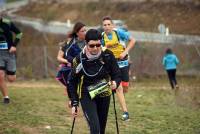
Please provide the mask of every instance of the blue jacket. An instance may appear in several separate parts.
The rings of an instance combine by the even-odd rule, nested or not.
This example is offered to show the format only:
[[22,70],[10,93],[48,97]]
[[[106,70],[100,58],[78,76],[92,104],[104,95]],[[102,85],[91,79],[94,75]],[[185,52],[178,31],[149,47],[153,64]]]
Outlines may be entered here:
[[[74,58],[81,52],[83,47],[84,47],[85,43],[85,41],[81,42],[79,41],[75,38],[73,38],[70,42],[65,44],[61,49],[64,53],[64,59],[66,59],[72,64]],[[57,79],[61,79],[63,77],[62,74],[63,72],[67,73],[65,75],[70,73],[71,69],[71,66],[66,65],[68,64],[63,64],[63,65],[59,71],[58,72],[56,77]]]
[[179,60],[175,54],[166,54],[163,58],[162,63],[165,69],[167,70],[176,69],[177,65],[178,63],[179,65]]
[[78,42],[76,38],[74,38],[68,43],[70,44],[66,44],[62,49],[62,50],[64,53],[64,58],[66,59],[71,63],[72,63],[74,58],[80,53],[85,45],[85,42],[82,42],[81,45],[83,46],[78,45],[80,44],[79,41]]

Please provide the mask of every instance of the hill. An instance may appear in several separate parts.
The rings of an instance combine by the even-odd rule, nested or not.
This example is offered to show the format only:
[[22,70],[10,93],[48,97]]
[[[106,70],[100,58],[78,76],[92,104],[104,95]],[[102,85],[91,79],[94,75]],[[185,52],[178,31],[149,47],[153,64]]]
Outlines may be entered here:
[[47,21],[54,20],[65,22],[69,19],[73,22],[80,20],[84,22],[88,25],[97,25],[101,24],[101,20],[103,16],[108,15],[112,16],[112,18],[125,20],[126,24],[128,25],[129,29],[139,31],[158,32],[158,25],[162,23],[169,27],[170,33],[196,35],[200,35],[200,29],[199,25],[200,19],[200,5],[192,3],[179,3],[171,2],[167,3],[157,2],[142,2],[138,3],[130,2],[113,2],[115,3],[109,2],[104,3],[102,2],[98,2],[76,3],[77,4],[71,3],[61,3],[57,1],[52,1],[50,2],[31,2],[26,6],[21,9],[18,14],[31,17],[41,18]]

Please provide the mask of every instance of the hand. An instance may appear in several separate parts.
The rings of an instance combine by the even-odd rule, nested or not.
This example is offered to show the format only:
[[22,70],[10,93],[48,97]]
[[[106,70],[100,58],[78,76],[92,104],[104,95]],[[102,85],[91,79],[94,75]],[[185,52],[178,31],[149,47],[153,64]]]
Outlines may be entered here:
[[61,70],[62,66],[62,64],[59,64],[57,68],[57,71]]
[[77,106],[73,106],[72,109],[72,115],[74,118],[78,116],[78,107]]
[[114,90],[117,88],[117,85],[115,81],[111,81],[110,84],[111,89]]
[[10,53],[15,53],[16,51],[16,47],[12,46],[11,47],[9,50]]
[[72,65],[69,61],[67,64],[68,67],[71,67]]
[[121,53],[119,58],[122,59],[128,54],[124,51],[125,52]]
[[106,46],[106,48],[110,48],[114,46],[115,45],[111,44],[107,43]]

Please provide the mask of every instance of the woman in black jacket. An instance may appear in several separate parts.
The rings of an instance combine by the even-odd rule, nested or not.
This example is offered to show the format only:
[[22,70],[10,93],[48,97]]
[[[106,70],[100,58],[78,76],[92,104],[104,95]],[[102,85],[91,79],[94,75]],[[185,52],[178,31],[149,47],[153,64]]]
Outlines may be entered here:
[[94,29],[90,29],[86,34],[85,41],[86,39],[86,45],[82,52],[74,59],[73,64],[71,75],[69,82],[69,92],[71,97],[72,103],[72,115],[76,118],[77,114],[76,110],[78,106],[79,101],[80,101],[82,108],[84,114],[86,118],[89,125],[91,134],[104,134],[105,132],[106,124],[110,101],[110,97],[112,93],[112,89],[116,89],[119,85],[121,81],[120,76],[120,71],[116,61],[112,52],[108,50],[104,50],[101,46],[101,35],[98,31]]

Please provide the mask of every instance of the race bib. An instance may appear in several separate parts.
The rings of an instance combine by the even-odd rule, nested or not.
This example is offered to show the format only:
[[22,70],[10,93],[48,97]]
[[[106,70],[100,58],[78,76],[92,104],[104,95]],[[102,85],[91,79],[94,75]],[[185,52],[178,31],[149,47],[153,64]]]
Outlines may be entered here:
[[5,50],[8,49],[8,43],[6,42],[2,42],[4,43],[0,43],[0,48],[1,50]]
[[101,81],[88,87],[89,94],[91,98],[92,99],[93,99],[97,96],[102,97],[110,96],[112,92],[107,81],[105,79]]
[[119,61],[117,62],[119,67],[120,68],[121,68],[125,67],[129,65],[128,60],[123,60],[125,61]]

